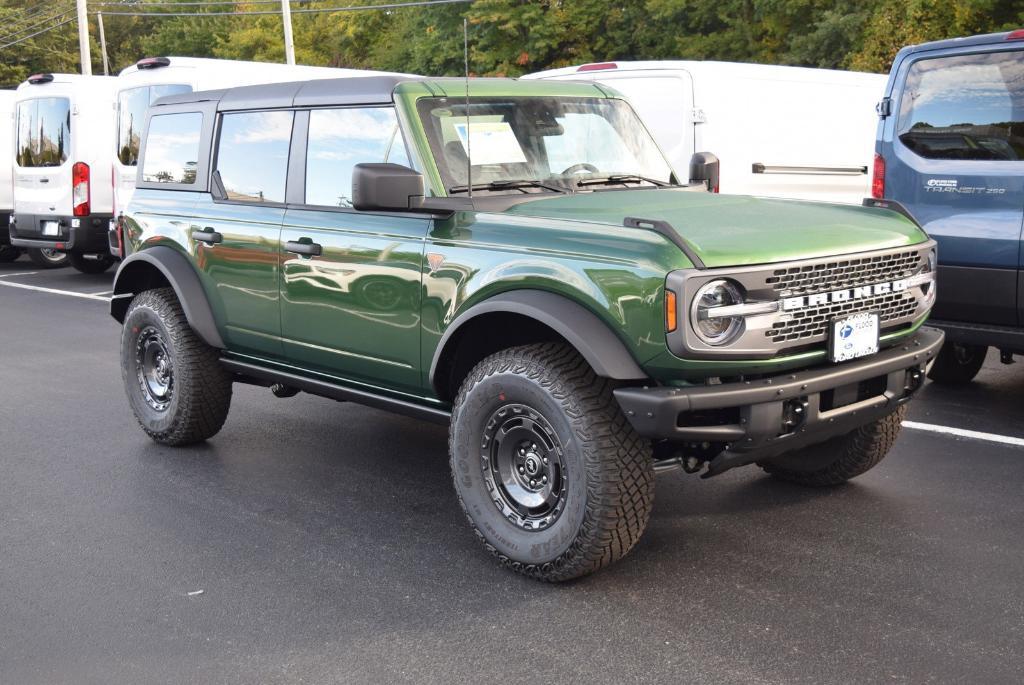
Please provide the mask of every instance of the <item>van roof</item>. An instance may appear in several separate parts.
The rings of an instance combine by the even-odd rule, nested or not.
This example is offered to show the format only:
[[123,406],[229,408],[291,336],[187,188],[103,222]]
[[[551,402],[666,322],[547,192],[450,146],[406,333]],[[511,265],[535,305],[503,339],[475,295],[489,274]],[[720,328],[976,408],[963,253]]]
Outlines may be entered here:
[[[432,78],[387,75],[304,81],[246,86],[165,96],[154,102],[153,107],[201,102],[217,102],[217,110],[223,111],[293,107],[392,103],[394,90],[402,83],[421,88],[424,95],[457,97],[465,94],[466,80],[458,78]],[[473,78],[469,80],[470,95],[550,95],[602,97],[617,96],[612,90],[593,83],[569,82],[520,81],[515,79]]]
[[989,45],[1024,40],[1024,33],[1020,30],[1010,31],[954,38],[922,43],[905,47],[900,51],[906,53],[983,45]]
[[212,58],[203,58],[179,56],[167,56],[165,57],[150,57],[141,59],[119,72],[118,76],[125,76],[138,73],[157,72],[167,68],[201,69],[220,68],[231,70],[259,71],[265,73],[269,70],[276,75],[291,73],[297,78],[309,73],[328,73],[335,72],[342,76],[348,72],[363,72],[368,75],[383,75],[388,72],[306,65],[290,65],[272,62],[261,62]]
[[528,79],[540,79],[560,77],[596,78],[603,74],[609,75],[639,71],[684,71],[710,78],[723,76],[740,77],[775,78],[779,80],[828,81],[842,80],[852,81],[877,79],[879,75],[870,73],[816,68],[705,60],[665,60],[617,61],[584,64],[532,73],[523,78]]
[[33,83],[32,80],[38,74],[34,74],[25,81],[18,85],[17,92],[43,87],[54,84],[68,84],[72,85],[76,84],[93,83],[112,83],[115,81],[114,77],[108,76],[96,75],[88,76],[80,74],[56,73],[41,74],[49,78],[45,82]]

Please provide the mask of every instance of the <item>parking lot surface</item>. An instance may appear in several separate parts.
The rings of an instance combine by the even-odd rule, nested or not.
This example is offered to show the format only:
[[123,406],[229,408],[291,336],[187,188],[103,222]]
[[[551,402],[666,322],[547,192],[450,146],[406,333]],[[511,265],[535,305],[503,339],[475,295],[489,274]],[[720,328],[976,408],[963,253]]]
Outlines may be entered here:
[[[678,471],[659,476],[655,508],[645,536],[625,560],[595,576],[553,587],[503,571],[479,546],[460,512],[448,477],[446,429],[355,405],[302,395],[278,400],[264,389],[236,385],[231,416],[222,432],[204,445],[178,450],[153,444],[135,425],[122,391],[118,354],[119,328],[106,312],[112,273],[87,277],[69,269],[39,273],[23,260],[0,267],[0,683],[553,682],[875,683],[880,682],[1021,682],[1024,678],[1024,427],[1024,362],[1004,367],[993,354],[975,384],[958,391],[929,384],[913,404],[908,427],[883,465],[844,487],[815,491],[776,482],[751,466],[705,481]],[[984,439],[957,437],[949,428],[993,434]]]

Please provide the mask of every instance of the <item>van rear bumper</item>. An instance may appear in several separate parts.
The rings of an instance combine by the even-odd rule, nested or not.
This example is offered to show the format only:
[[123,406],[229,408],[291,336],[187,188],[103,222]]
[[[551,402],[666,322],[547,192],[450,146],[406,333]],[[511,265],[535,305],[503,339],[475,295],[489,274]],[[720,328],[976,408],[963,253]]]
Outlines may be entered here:
[[[10,244],[20,247],[50,249],[67,252],[90,253],[108,253],[107,235],[111,215],[96,214],[80,217],[15,213],[9,227]],[[43,235],[43,223],[57,221],[58,227],[58,235]]]

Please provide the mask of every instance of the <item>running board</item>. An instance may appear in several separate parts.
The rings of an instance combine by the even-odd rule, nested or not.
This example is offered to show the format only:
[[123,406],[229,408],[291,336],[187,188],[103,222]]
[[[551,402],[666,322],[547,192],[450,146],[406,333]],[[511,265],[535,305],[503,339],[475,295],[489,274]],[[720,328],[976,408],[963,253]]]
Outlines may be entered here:
[[337,384],[232,359],[221,358],[222,365],[231,372],[271,383],[278,383],[298,389],[308,393],[341,401],[348,401],[440,424],[450,423],[451,414],[448,410],[426,406],[405,400],[397,399]]

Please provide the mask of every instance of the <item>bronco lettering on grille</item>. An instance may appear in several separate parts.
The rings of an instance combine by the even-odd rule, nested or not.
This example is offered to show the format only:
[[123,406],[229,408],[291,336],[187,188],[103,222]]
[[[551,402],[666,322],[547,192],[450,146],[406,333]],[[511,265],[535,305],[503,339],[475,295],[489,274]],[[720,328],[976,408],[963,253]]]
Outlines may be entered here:
[[807,296],[801,296],[784,298],[782,302],[782,311],[791,311],[805,308],[866,298],[904,291],[910,287],[909,279],[899,279],[893,281],[815,294]]

